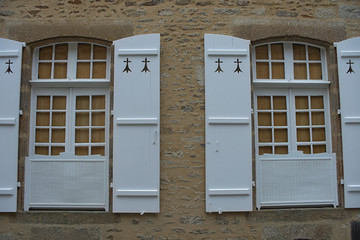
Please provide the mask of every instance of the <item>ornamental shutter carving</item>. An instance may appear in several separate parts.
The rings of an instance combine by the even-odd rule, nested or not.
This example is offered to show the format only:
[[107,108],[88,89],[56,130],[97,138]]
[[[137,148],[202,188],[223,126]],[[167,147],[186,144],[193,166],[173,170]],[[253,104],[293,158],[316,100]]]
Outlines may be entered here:
[[338,63],[339,85],[340,94],[342,135],[344,175],[345,208],[360,208],[360,125],[360,96],[359,92],[360,88],[360,37],[357,37],[334,44],[337,48]]
[[148,212],[159,212],[159,184],[160,180],[159,167],[160,152],[159,129],[160,122],[159,118],[160,104],[160,34],[151,34],[147,35],[140,35],[114,41],[115,49],[114,72],[114,110],[113,163],[113,212],[143,213]]
[[251,120],[251,101],[249,47],[250,41],[229,36],[205,34],[205,72],[206,104],[206,212],[252,211],[252,151]]
[[0,212],[16,212],[17,206],[17,186],[18,146],[19,124],[19,112],[20,96],[22,52],[23,43],[11,40],[0,38],[0,150],[1,154],[0,161]]

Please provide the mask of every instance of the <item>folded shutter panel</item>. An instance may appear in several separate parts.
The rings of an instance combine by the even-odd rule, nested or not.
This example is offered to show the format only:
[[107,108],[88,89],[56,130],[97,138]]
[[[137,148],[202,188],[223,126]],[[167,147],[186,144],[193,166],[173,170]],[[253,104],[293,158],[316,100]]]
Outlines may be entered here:
[[252,211],[252,157],[251,114],[249,41],[234,37],[219,35],[205,34],[205,72],[206,102],[206,208],[207,212],[243,211]]
[[360,37],[357,37],[340,42],[336,44],[337,48],[340,96],[342,129],[343,151],[344,179],[345,203],[346,208],[360,208],[360,105],[359,107],[360,99]]
[[136,36],[118,40],[114,42],[115,48],[114,73],[114,119],[113,154],[113,212],[120,212],[143,213],[148,212],[159,212],[159,185],[160,177],[159,173],[160,143],[159,139],[160,81],[160,34],[149,34]]
[[18,42],[11,40],[0,38],[0,154],[1,152],[0,161],[0,212],[16,212],[17,194],[17,174],[18,152],[19,113],[20,93],[21,74],[22,52],[23,43]]

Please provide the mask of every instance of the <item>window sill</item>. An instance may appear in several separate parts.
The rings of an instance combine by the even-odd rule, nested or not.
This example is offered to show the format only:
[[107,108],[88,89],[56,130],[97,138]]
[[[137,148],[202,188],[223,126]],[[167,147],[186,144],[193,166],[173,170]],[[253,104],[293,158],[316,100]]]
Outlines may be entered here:
[[46,79],[42,80],[31,80],[29,81],[31,85],[31,86],[38,87],[109,87],[110,85],[110,80],[104,79],[95,79],[97,80],[91,79],[73,80],[63,79],[57,80]]
[[286,88],[290,87],[295,88],[322,88],[326,87],[330,85],[330,81],[324,80],[254,80],[253,82],[253,86],[256,87],[274,87],[279,88],[283,87]]

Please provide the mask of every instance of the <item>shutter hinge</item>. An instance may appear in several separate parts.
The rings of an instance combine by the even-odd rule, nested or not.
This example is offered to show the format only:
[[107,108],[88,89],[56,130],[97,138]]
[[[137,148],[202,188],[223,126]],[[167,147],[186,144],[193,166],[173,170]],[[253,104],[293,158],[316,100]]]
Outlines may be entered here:
[[251,111],[251,114],[254,114],[254,109],[252,107]]
[[111,114],[113,117],[114,114],[114,110],[111,110]]
[[341,185],[344,185],[344,179],[341,179],[340,181]]
[[19,114],[20,116],[23,115],[23,110],[19,110]]
[[338,109],[337,114],[340,115],[341,115],[341,109]]
[[21,182],[17,182],[17,187],[20,188],[21,186]]
[[113,188],[113,183],[110,183],[110,188]]
[[255,187],[256,186],[255,181],[252,181],[252,186]]

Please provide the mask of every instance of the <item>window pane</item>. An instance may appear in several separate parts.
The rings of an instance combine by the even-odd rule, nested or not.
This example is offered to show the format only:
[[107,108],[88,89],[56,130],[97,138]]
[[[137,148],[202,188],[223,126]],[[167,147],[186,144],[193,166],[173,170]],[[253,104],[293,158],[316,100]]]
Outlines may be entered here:
[[311,108],[314,109],[324,109],[323,96],[311,96]]
[[325,134],[325,128],[313,128],[312,131],[312,135],[313,141],[326,141]]
[[274,126],[287,126],[287,114],[285,113],[274,113]]
[[92,96],[92,109],[95,110],[101,109],[105,109],[105,96],[101,95],[99,96]]
[[285,79],[285,76],[284,63],[273,63],[271,64],[272,68],[272,79]]
[[320,49],[316,47],[308,46],[309,61],[310,60],[319,60],[320,62],[321,58]]
[[50,108],[50,96],[38,96],[37,99],[37,109],[40,110],[49,110]]
[[105,126],[105,112],[93,112],[92,115],[92,126]]
[[55,60],[67,60],[68,58],[68,44],[59,44],[55,45]]
[[305,154],[311,154],[311,147],[309,146],[299,146],[297,147],[298,151],[301,151]]
[[66,79],[67,77],[67,63],[54,63],[54,79]]
[[92,78],[97,79],[101,78],[103,78],[101,79],[106,78],[106,62],[94,62],[93,65],[93,69]]
[[54,143],[65,143],[65,129],[53,129],[52,132],[51,142]]
[[93,55],[93,59],[106,59],[107,51],[106,47],[98,46],[99,45],[94,45],[94,47],[93,51],[94,51]]
[[80,78],[84,78],[89,79],[90,77],[90,62],[78,62],[77,65],[77,76],[75,77]]
[[256,55],[256,59],[269,59],[268,52],[268,45],[262,45],[264,46],[259,46],[255,48]]
[[56,110],[66,110],[66,96],[54,96],[53,99],[53,109]]
[[307,112],[297,112],[296,115],[296,125],[299,126],[309,126],[309,113]]
[[293,52],[294,60],[306,60],[306,52],[305,45],[295,44],[293,44]]
[[269,63],[263,62],[257,62],[256,65],[256,78],[259,79],[269,79]]
[[79,113],[76,113],[76,126],[89,126],[89,113],[85,112],[86,113],[81,112],[77,112]]
[[66,113],[64,112],[53,112],[52,115],[52,126],[65,126],[66,124]]
[[105,142],[105,129],[92,129],[91,132],[91,142],[94,143],[101,143]]
[[60,155],[61,152],[65,152],[65,147],[52,147],[51,150],[51,155]]
[[89,108],[89,96],[77,96],[76,99],[76,110],[88,110]]
[[313,153],[326,153],[326,145],[314,145],[313,148]]
[[286,107],[286,97],[284,96],[274,96],[273,99],[273,106],[274,110],[284,110],[288,109]]
[[310,129],[308,128],[301,128],[297,129],[297,141],[300,142],[309,142],[310,140]]
[[267,113],[259,112],[258,115],[258,126],[271,126],[271,113]]
[[49,129],[36,129],[35,140],[36,143],[49,143]]
[[78,44],[78,60],[89,60],[91,57],[91,45],[89,44]]
[[76,129],[75,132],[75,142],[78,143],[89,143],[89,129]]
[[50,113],[46,112],[37,112],[36,115],[36,126],[49,126],[50,120]]
[[89,155],[88,151],[88,147],[75,147],[75,155]]
[[284,58],[283,44],[272,44],[271,47],[271,59],[276,60],[283,60]]
[[277,142],[287,142],[288,140],[287,129],[274,129],[274,141]]
[[258,110],[270,110],[271,108],[271,103],[270,96],[258,96],[257,99],[257,106]]
[[105,147],[101,146],[97,146],[95,147],[91,147],[91,154],[94,155],[98,155],[98,154],[102,156],[105,156]]
[[272,130],[270,129],[259,129],[258,132],[259,132],[258,137],[259,135],[259,142],[272,142]]
[[47,46],[49,47],[43,47],[39,49],[39,60],[52,60],[52,55],[53,47],[51,46]]
[[311,116],[312,120],[312,125],[325,125],[324,112],[312,112],[311,114],[312,118]]
[[306,80],[307,78],[307,70],[306,63],[294,63],[294,77],[295,79],[299,79]]
[[310,79],[317,80],[321,80],[322,78],[322,74],[321,63],[309,63]]
[[51,79],[51,74],[52,64],[50,63],[39,63],[38,72],[38,79]]
[[40,146],[36,146],[35,149],[35,154],[43,155],[47,155],[49,154],[48,149],[48,147]]
[[275,154],[288,154],[288,147],[286,146],[275,146]]
[[296,109],[309,109],[308,98],[307,96],[296,96],[295,99],[295,103]]
[[270,146],[260,146],[259,149],[259,155],[262,155],[266,153],[271,154],[272,154],[272,147]]

